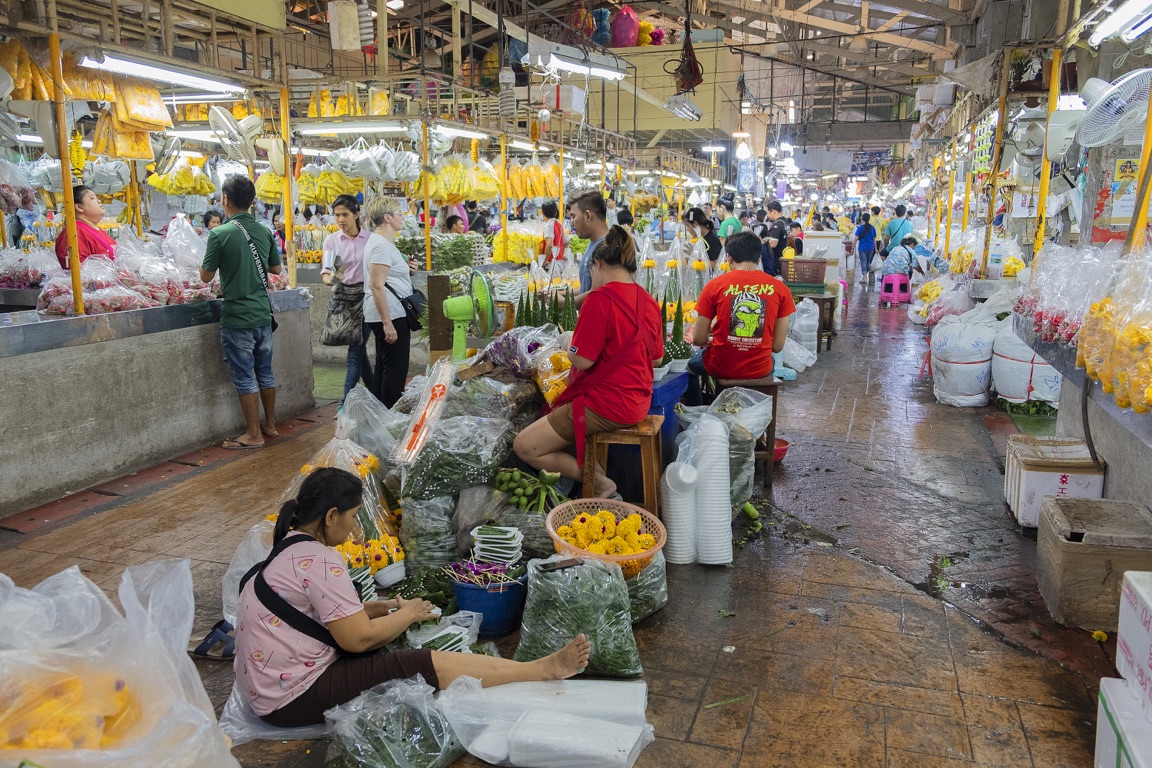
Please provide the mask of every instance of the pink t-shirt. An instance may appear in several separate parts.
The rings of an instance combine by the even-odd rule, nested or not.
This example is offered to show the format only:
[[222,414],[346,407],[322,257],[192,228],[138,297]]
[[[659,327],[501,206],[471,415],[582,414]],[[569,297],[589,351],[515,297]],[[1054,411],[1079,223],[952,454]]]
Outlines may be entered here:
[[[267,715],[283,707],[304,693],[337,656],[335,649],[295,630],[270,612],[254,595],[254,579],[247,583],[240,596],[237,620],[234,670],[238,687],[257,715]],[[364,609],[342,556],[315,540],[290,546],[265,569],[264,575],[270,587],[291,605],[322,624],[348,617]]]

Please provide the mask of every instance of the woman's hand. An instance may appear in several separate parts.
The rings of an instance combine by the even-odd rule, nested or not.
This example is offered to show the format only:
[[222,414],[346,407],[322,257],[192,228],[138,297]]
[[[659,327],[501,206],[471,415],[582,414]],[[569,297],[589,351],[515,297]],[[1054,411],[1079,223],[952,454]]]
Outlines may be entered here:
[[385,339],[388,344],[393,344],[397,342],[398,338],[398,334],[394,325],[390,322],[384,324],[383,331]]
[[408,264],[410,271],[415,272],[421,270],[421,261],[416,257],[412,257],[408,260]]
[[427,600],[421,599],[406,600],[402,598],[397,598],[398,608],[398,613],[403,614],[410,624],[418,623],[435,617],[433,610],[435,606]]

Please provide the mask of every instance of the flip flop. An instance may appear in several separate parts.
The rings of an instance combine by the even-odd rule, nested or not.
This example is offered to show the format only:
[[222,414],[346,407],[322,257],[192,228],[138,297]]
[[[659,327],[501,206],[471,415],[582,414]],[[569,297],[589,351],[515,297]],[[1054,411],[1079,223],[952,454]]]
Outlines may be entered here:
[[230,450],[249,450],[260,449],[264,447],[264,444],[249,444],[241,442],[238,440],[233,439],[231,440],[226,440],[221,443],[222,448]]
[[232,625],[222,618],[212,627],[204,638],[199,643],[195,637],[189,642],[189,654],[198,659],[217,661],[232,661],[235,654],[235,639],[230,633],[233,629]]

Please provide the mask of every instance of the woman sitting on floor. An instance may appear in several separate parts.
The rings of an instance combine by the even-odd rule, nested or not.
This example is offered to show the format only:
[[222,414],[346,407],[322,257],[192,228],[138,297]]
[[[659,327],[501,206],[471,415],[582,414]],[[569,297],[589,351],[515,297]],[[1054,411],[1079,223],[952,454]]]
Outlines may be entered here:
[[296,727],[324,723],[324,712],[385,681],[421,675],[428,684],[439,690],[463,675],[480,679],[485,687],[514,682],[566,679],[587,665],[590,645],[582,633],[555,654],[528,663],[478,655],[412,649],[383,654],[378,651],[416,623],[433,617],[432,604],[424,600],[381,600],[362,603],[342,557],[330,547],[343,543],[355,529],[362,493],[362,481],[346,471],[322,467],[305,478],[298,496],[282,505],[274,532],[274,546],[269,558],[246,575],[241,587],[234,667],[238,688],[261,719],[276,727]]
[[[664,357],[664,329],[659,307],[650,295],[632,279],[637,270],[635,242],[625,229],[614,225],[590,259],[593,289],[581,307],[569,350],[572,365],[567,388],[554,404],[552,411],[518,434],[513,447],[518,456],[533,468],[552,471],[577,481],[583,477],[581,470],[586,436],[633,427],[647,416],[652,398],[653,369]],[[597,467],[593,496],[606,499],[616,493],[616,485]]]

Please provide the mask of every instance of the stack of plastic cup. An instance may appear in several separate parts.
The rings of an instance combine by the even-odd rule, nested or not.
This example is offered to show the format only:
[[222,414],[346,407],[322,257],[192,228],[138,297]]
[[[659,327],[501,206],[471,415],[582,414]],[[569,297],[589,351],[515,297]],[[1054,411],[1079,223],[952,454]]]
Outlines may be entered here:
[[695,488],[698,478],[697,470],[690,464],[678,461],[669,465],[664,474],[661,484],[662,515],[667,537],[663,550],[666,560],[673,564],[690,564],[696,562],[696,501]]
[[698,477],[695,488],[697,530],[696,537],[696,557],[699,564],[722,565],[731,564],[733,557],[731,526],[732,522],[730,497],[731,491],[728,434],[727,426],[715,416],[707,415],[701,417],[696,427],[698,431],[696,442],[695,461]]

